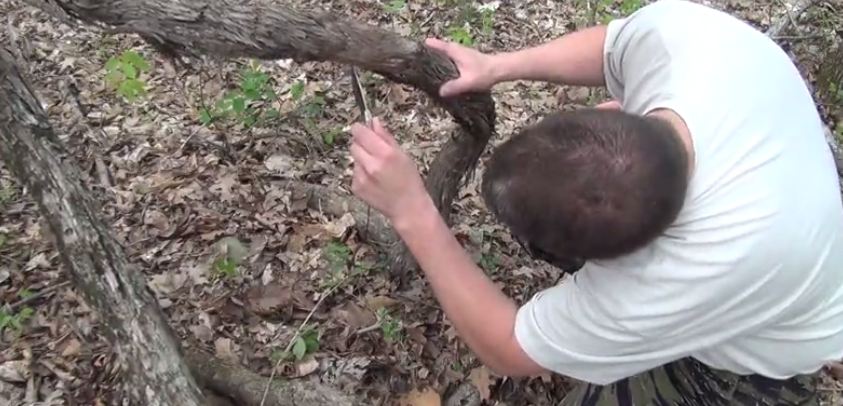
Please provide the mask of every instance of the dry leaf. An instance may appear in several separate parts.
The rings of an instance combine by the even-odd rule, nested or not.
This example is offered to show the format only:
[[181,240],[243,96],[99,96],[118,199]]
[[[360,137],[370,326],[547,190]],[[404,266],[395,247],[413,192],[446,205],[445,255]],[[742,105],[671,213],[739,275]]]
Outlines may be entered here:
[[30,259],[25,266],[25,270],[29,271],[33,270],[37,268],[49,269],[51,267],[49,261],[48,261],[45,253],[40,253]]
[[398,404],[400,406],[441,406],[441,397],[436,391],[431,388],[428,388],[422,391],[414,390],[399,399]]
[[259,315],[267,315],[288,309],[293,301],[293,294],[292,290],[289,286],[285,286],[275,283],[262,286],[257,286],[253,287],[246,292],[246,304],[250,310]]
[[286,155],[282,155],[278,154],[270,157],[266,160],[264,164],[267,169],[275,174],[289,176],[290,173],[293,167],[293,163],[290,157]]
[[0,365],[0,380],[13,383],[19,383],[26,382],[30,374],[30,371],[28,367],[29,363],[25,360],[18,360],[14,361],[8,361]]
[[61,353],[62,357],[70,357],[75,356],[79,354],[81,350],[81,343],[77,339],[73,338],[68,341]]
[[210,328],[205,325],[195,325],[188,328],[194,335],[198,339],[204,342],[210,342],[213,338],[213,332]]
[[829,362],[826,366],[830,373],[832,377],[839,381],[843,380],[843,363],[837,362]]
[[233,350],[232,343],[231,339],[225,338],[219,338],[214,341],[215,352],[216,356],[224,360],[232,361],[236,361],[236,357]]
[[472,383],[478,390],[483,400],[487,400],[490,398],[491,394],[489,387],[493,382],[490,376],[490,372],[486,366],[481,366],[474,369],[470,372],[469,378]]
[[312,357],[308,357],[308,358],[296,364],[296,371],[297,377],[302,377],[311,374],[319,369],[319,362]]
[[154,291],[160,294],[167,295],[181,288],[189,277],[182,273],[169,273],[153,275],[148,283],[149,287]]
[[339,238],[343,236],[349,228],[355,225],[354,217],[350,213],[346,213],[339,219],[333,222],[326,224],[325,227],[329,234],[335,238]]
[[365,299],[366,307],[370,310],[376,312],[378,309],[386,307],[388,308],[395,305],[399,303],[398,301],[387,296],[381,295],[379,296],[370,296]]
[[373,311],[363,308],[351,302],[348,302],[338,310],[336,310],[336,315],[350,330],[355,331],[374,324],[377,322],[377,318]]

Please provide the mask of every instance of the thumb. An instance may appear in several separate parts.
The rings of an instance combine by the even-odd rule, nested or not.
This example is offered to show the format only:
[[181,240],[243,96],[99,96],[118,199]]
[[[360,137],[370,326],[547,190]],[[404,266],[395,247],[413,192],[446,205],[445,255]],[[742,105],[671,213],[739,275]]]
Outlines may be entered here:
[[440,97],[449,97],[457,95],[464,92],[468,90],[468,84],[464,78],[459,78],[448,81],[441,85],[440,90]]
[[431,37],[425,40],[425,45],[431,48],[442,52],[446,54],[451,54],[449,52],[452,48],[451,43],[440,39]]

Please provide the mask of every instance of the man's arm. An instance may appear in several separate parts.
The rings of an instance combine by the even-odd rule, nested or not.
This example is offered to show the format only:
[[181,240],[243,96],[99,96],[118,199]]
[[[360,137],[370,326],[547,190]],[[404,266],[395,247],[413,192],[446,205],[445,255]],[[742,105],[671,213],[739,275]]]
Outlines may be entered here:
[[511,377],[537,375],[545,371],[524,352],[515,337],[516,304],[502,292],[471,259],[455,238],[433,204],[430,198],[408,216],[397,217],[392,225],[411,251],[426,275],[436,297],[460,336],[475,353],[482,362],[498,374]]
[[559,38],[537,46],[516,51],[493,54],[485,54],[473,49],[454,43],[431,38],[426,41],[427,45],[444,53],[454,61],[460,73],[460,77],[443,84],[440,92],[443,97],[448,97],[471,91],[485,91],[502,82],[518,80],[529,80],[550,82],[564,85],[601,86],[605,85],[603,65],[603,53],[606,36],[606,26],[595,26],[564,35]]
[[501,292],[465,252],[441,217],[425,187],[414,162],[399,146],[392,135],[385,129],[379,119],[375,118],[372,129],[356,123],[352,128],[353,137],[350,149],[354,162],[352,189],[354,193],[386,216],[411,251],[426,275],[438,300],[460,336],[483,362],[499,374],[510,376],[536,375],[544,371],[528,357],[515,338],[516,305]]
[[512,52],[500,53],[493,56],[494,60],[496,83],[517,80],[526,80],[543,81],[566,85],[593,86],[603,86],[605,83],[603,65],[603,57],[604,43],[606,36],[606,26],[601,25],[573,32],[541,45]]

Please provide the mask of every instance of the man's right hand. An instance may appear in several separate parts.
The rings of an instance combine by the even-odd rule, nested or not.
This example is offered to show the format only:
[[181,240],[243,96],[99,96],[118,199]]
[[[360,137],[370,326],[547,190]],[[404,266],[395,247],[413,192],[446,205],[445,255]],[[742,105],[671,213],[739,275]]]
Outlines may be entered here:
[[465,92],[490,90],[498,81],[495,72],[495,66],[494,57],[471,48],[465,47],[456,43],[444,41],[434,38],[430,38],[425,41],[427,46],[433,49],[441,51],[454,61],[459,71],[460,76],[443,84],[440,89],[440,96],[445,97],[455,96]]

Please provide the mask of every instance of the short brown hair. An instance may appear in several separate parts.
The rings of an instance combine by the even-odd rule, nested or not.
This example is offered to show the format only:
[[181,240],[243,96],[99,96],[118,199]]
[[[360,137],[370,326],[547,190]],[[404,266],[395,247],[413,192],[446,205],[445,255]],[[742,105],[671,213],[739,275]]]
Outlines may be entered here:
[[569,258],[604,259],[624,255],[642,247],[659,235],[674,221],[684,203],[688,180],[688,156],[675,130],[658,118],[635,115],[615,110],[583,109],[575,111],[553,113],[509,139],[497,148],[488,162],[482,185],[482,193],[488,207],[519,239],[528,241],[532,247],[551,254]]

